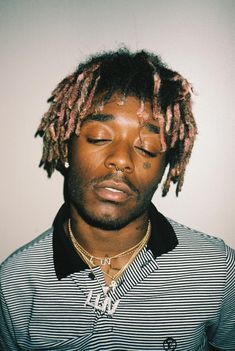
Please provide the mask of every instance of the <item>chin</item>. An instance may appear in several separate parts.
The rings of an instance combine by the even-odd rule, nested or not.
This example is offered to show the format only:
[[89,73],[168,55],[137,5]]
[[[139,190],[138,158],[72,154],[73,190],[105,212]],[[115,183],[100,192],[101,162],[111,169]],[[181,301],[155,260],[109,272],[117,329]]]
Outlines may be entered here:
[[131,211],[130,209],[123,211],[119,209],[114,210],[114,209],[101,209],[94,211],[90,211],[87,209],[82,208],[76,209],[85,222],[94,227],[99,228],[103,230],[119,230],[121,229],[140,216],[146,211],[142,206],[141,209],[135,209]]
[[108,219],[90,218],[90,224],[94,227],[104,230],[111,231],[116,231],[121,229],[126,226],[129,222],[121,220]]
[[105,230],[119,230],[124,227],[132,221],[132,218],[129,218],[111,215],[97,215],[97,217],[94,213],[92,214],[87,213],[83,214],[79,213],[87,223],[94,227],[96,227]]

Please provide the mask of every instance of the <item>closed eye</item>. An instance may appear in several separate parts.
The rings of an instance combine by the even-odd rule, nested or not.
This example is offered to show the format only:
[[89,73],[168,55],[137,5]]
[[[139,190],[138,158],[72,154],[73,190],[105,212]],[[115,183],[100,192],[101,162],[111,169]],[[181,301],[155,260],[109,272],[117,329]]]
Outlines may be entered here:
[[96,144],[101,145],[112,140],[108,139],[104,139],[96,138],[92,138],[88,137],[87,140],[88,142],[92,144]]
[[158,153],[156,152],[151,152],[141,147],[137,147],[135,148],[143,154],[153,158],[157,156]]

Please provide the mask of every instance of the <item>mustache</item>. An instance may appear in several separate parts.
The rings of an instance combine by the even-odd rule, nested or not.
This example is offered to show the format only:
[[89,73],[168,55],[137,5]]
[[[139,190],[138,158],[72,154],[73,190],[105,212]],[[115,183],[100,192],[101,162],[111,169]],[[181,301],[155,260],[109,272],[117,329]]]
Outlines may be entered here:
[[101,177],[96,178],[91,181],[91,185],[96,185],[100,183],[101,182],[108,180],[112,180],[118,182],[122,182],[128,186],[134,193],[139,194],[139,191],[125,175],[120,176],[114,173],[110,173],[110,174],[105,175]]

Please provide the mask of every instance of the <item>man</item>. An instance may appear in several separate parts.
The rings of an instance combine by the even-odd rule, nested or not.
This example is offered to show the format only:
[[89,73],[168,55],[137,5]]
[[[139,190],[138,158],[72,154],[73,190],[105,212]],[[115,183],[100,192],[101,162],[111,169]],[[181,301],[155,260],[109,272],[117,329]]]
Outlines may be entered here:
[[52,228],[13,254],[1,266],[1,342],[3,350],[156,350],[198,351],[213,350],[235,350],[235,325],[234,252],[221,240],[195,231],[164,217],[150,202],[166,169],[167,173],[163,186],[163,195],[167,195],[171,182],[176,183],[176,194],[182,189],[185,170],[190,156],[197,130],[191,108],[191,86],[182,76],[166,67],[157,56],[144,51],[133,53],[123,49],[118,51],[95,56],[79,66],[75,72],[63,80],[52,93],[49,110],[43,117],[37,133],[43,137],[44,146],[41,164],[50,176],[55,168],[63,174],[65,181],[65,202],[55,218]]

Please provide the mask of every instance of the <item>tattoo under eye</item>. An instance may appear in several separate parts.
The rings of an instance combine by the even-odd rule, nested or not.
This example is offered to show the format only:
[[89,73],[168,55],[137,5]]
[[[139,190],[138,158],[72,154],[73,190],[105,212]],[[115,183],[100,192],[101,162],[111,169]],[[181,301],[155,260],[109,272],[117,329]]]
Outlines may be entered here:
[[152,168],[151,167],[151,163],[147,162],[144,162],[143,164],[143,168],[146,169]]

